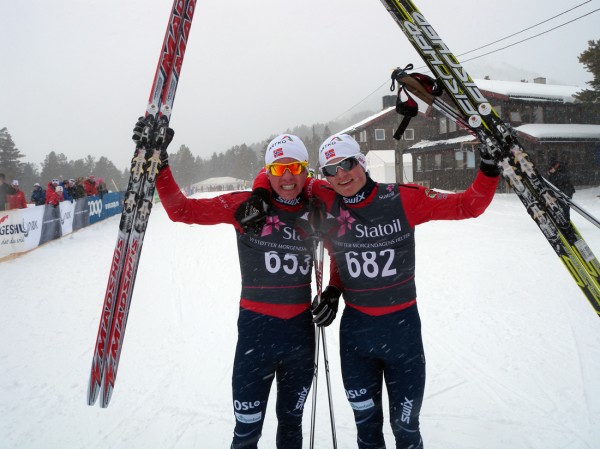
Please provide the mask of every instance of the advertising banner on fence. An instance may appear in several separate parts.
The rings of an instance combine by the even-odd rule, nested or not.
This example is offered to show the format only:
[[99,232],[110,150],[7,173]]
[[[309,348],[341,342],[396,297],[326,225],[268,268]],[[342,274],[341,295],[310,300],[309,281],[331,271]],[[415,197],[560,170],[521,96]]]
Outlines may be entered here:
[[102,198],[96,196],[88,197],[89,217],[89,223],[92,224],[101,220],[105,219],[122,211],[122,203],[123,193],[119,192],[106,193]]
[[38,246],[40,241],[45,206],[38,206],[25,209],[18,209],[4,212],[0,211],[0,258],[13,254],[30,250]]
[[121,213],[123,193],[119,192],[104,194],[103,198],[93,196],[79,199],[72,202],[68,201],[60,203],[57,208],[50,205],[38,206],[31,206],[25,209],[18,209],[0,212],[0,259],[15,254],[28,251],[40,245],[63,236],[111,216]]

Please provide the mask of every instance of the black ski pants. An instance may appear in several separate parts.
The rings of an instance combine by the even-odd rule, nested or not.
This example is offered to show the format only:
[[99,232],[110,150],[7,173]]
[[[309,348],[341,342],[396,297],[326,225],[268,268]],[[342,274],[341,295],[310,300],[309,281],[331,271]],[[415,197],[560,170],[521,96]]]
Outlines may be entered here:
[[300,315],[290,319],[281,319],[260,314],[241,308],[238,320],[238,339],[233,369],[232,385],[234,413],[236,422],[231,449],[256,449],[262,432],[270,389],[274,378],[277,384],[276,414],[278,421],[276,444],[277,449],[302,449],[302,417],[305,402],[308,396],[313,376],[315,343],[315,333],[311,314],[308,310]]
[[385,449],[383,431],[382,387],[384,378],[389,400],[390,422],[396,443],[396,449],[419,449],[423,448],[419,427],[419,416],[424,393],[425,379],[425,362],[421,332],[421,323],[416,304],[404,310],[381,316],[370,316],[346,305],[340,324],[340,346],[342,375],[347,397],[353,410],[357,429],[358,449]]

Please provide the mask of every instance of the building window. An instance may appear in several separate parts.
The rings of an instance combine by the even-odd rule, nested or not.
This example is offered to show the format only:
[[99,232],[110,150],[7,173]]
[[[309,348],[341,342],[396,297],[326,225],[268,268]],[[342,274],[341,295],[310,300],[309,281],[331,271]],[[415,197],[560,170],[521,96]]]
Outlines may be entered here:
[[512,111],[514,112],[510,112],[509,117],[510,115],[510,121],[513,122],[521,122],[521,116],[520,112],[516,111]]
[[434,165],[433,169],[436,170],[440,170],[442,167],[442,154],[440,153],[436,153],[438,154],[434,154]]
[[385,140],[385,130],[383,129],[375,129],[375,140],[380,141]]
[[416,156],[416,171],[418,172],[422,172],[423,170],[423,158],[421,155],[417,155],[419,156]]
[[464,169],[466,165],[466,154],[461,149],[457,149],[456,151],[455,149],[455,165],[456,169]]
[[366,142],[367,140],[367,134],[366,130],[362,130],[364,131],[360,131],[359,136],[359,142]]
[[466,151],[466,164],[467,168],[471,168],[469,169],[475,168],[475,150],[471,149]]
[[444,117],[443,117],[439,119],[439,130],[440,134],[444,134],[448,132],[447,127],[447,119]]
[[404,140],[414,140],[414,129],[410,128],[404,131],[402,138]]
[[453,132],[457,130],[457,126],[455,121],[453,120],[449,120],[448,129],[449,132]]
[[534,117],[533,122],[537,124],[538,123],[544,123],[544,108],[541,106],[537,106],[534,111]]

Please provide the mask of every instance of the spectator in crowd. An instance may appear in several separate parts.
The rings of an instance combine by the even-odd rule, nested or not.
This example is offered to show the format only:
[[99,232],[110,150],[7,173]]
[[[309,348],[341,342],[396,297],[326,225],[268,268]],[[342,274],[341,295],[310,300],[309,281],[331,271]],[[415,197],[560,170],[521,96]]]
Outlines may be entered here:
[[5,174],[0,172],[0,211],[6,210],[7,205],[6,200],[7,195],[11,195],[15,193],[15,189],[10,185],[5,182]]
[[74,202],[73,201],[73,197],[72,195],[73,191],[71,187],[70,181],[65,179],[66,180],[63,180],[61,184],[63,189],[63,193],[64,201]]
[[[559,161],[552,160],[548,169],[548,180],[570,199],[574,196],[575,190],[566,167]],[[570,220],[570,205],[565,201],[560,201],[561,206],[567,219]]]
[[86,197],[86,192],[84,186],[84,179],[83,177],[79,177],[75,180],[73,180],[74,187],[74,191],[73,198],[76,199],[82,198]]
[[33,191],[31,195],[31,202],[35,204],[36,206],[43,205],[45,204],[46,200],[46,191],[42,188],[40,184],[36,182],[34,185]]
[[84,184],[84,188],[87,196],[94,196],[98,194],[98,192],[96,186],[95,175],[91,175],[85,180]]
[[24,192],[19,189],[19,184],[18,180],[12,180],[12,186],[15,192],[15,193],[7,195],[8,209],[23,209],[27,208],[27,204],[26,199]]
[[108,193],[108,190],[106,184],[103,179],[104,178],[99,178],[96,184],[97,192],[101,199],[103,198],[104,194]]
[[69,179],[69,184],[70,194],[73,199],[77,199],[77,191],[76,186],[75,179]]
[[54,179],[48,183],[46,194],[46,204],[50,204],[54,207],[57,207],[61,201],[65,200],[64,199],[62,191],[62,186],[59,185],[59,179]]
[[56,185],[56,191],[55,191],[58,198],[59,202],[63,202],[64,200],[64,190],[62,186],[58,185],[57,187]]

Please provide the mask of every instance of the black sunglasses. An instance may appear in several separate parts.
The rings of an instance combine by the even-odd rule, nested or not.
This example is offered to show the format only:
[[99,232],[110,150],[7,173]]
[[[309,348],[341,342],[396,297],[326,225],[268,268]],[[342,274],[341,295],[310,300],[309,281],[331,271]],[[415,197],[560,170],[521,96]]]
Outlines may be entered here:
[[356,167],[359,162],[355,157],[348,157],[334,164],[325,165],[320,168],[323,175],[325,176],[332,177],[337,174],[338,168],[342,168],[345,171],[349,171]]

